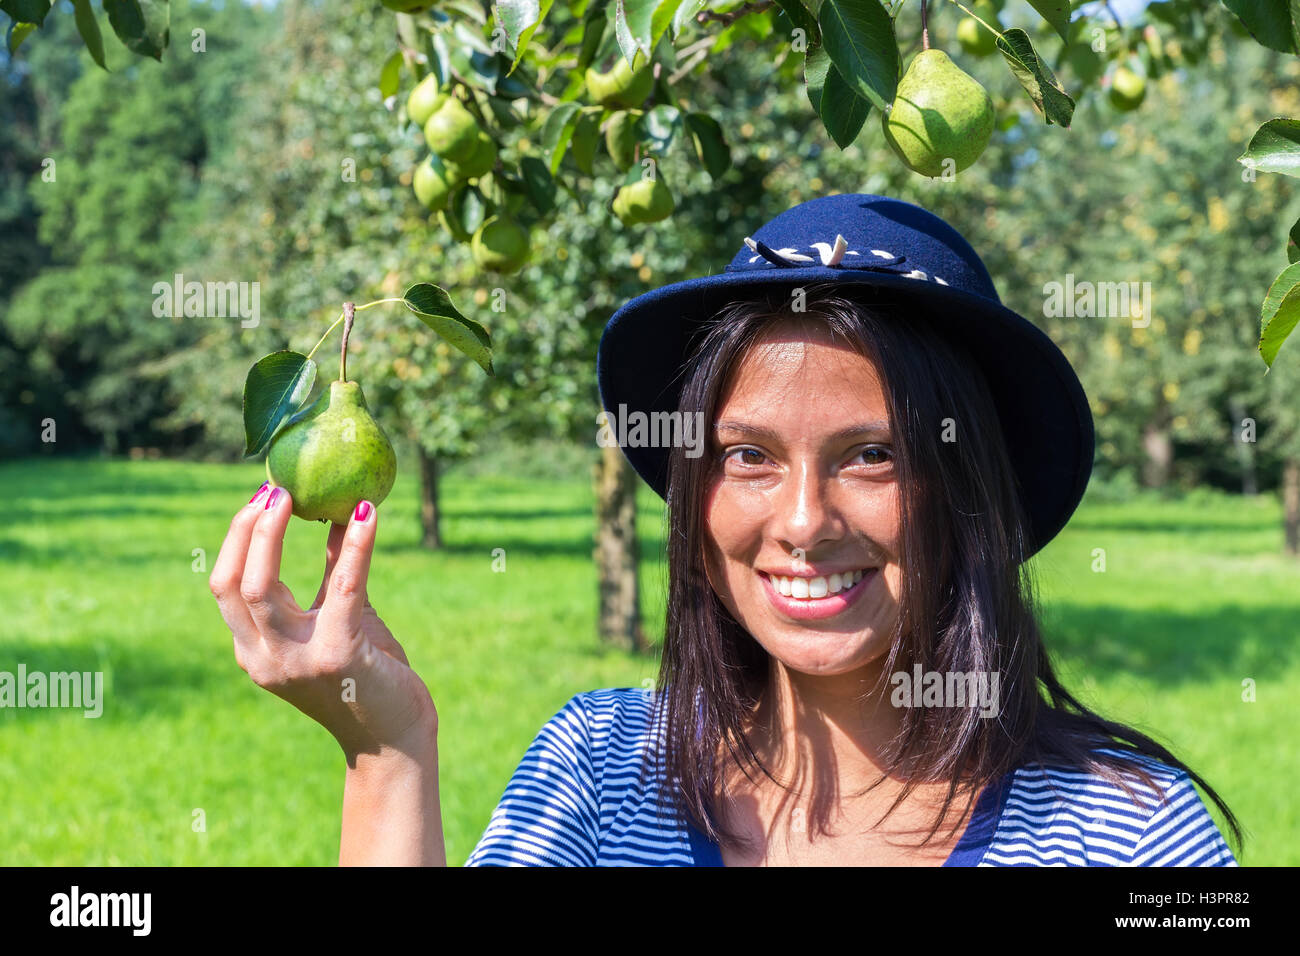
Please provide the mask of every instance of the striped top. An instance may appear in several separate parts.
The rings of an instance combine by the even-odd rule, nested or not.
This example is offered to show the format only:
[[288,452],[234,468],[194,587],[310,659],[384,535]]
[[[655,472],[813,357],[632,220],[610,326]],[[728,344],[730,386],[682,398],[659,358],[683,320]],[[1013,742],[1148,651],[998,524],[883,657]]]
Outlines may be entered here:
[[[662,714],[654,726],[652,690],[618,687],[576,694],[543,727],[522,758],[466,866],[508,865],[614,866],[625,865],[723,866],[719,847],[660,802],[663,779],[640,781],[640,757],[654,730],[656,745],[663,746]],[[1135,778],[1130,783],[1143,805],[1137,806],[1123,789],[1095,775],[1068,768],[1018,768],[984,789],[964,833],[944,866],[1234,866],[1238,865],[1187,774],[1151,758],[1143,760],[1169,799],[1167,804]]]

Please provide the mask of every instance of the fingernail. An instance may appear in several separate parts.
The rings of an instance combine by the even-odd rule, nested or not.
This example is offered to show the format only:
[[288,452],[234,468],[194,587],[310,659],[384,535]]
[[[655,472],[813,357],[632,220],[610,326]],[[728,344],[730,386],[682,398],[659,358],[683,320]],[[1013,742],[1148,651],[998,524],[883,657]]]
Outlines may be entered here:
[[269,485],[269,479],[262,484],[254,495],[249,500],[250,504],[256,501],[264,495]]
[[366,521],[370,514],[372,509],[371,504],[367,501],[363,500],[357,504],[354,513],[354,520],[358,522],[362,522]]
[[265,509],[270,510],[274,508],[278,502],[283,496],[283,489],[279,487],[275,487],[266,500]]

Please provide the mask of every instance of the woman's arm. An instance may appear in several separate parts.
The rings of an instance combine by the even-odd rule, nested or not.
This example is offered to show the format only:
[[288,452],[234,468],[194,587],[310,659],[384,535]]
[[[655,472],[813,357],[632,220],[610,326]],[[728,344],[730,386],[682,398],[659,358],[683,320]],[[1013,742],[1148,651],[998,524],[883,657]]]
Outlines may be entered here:
[[436,707],[423,680],[411,669],[404,651],[369,603],[366,586],[378,521],[373,505],[357,509],[346,527],[334,524],[327,541],[325,574],[315,602],[304,611],[279,577],[283,542],[292,507],[288,494],[278,487],[268,496],[266,486],[234,517],[211,576],[210,586],[233,637],[236,661],[257,685],[279,696],[325,727],[342,747],[348,768],[345,784],[340,861],[346,863],[445,865],[438,792]]
[[339,863],[345,865],[447,866],[439,799],[436,721],[427,721],[415,728],[412,741],[398,749],[383,748],[378,754],[363,753],[349,759],[345,781]]

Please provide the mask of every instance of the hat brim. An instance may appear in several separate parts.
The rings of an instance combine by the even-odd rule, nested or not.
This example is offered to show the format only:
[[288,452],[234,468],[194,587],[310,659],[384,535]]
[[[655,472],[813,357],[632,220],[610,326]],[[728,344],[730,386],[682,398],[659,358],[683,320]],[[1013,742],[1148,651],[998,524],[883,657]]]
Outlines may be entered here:
[[[929,280],[888,273],[813,266],[754,271],[735,271],[681,281],[649,291],[627,302],[607,323],[597,350],[597,382],[604,408],[614,414],[624,405],[628,411],[676,412],[691,335],[729,301],[749,297],[746,293],[827,281],[847,290],[866,288],[890,290],[892,300],[916,303],[939,330],[965,346],[983,370],[1001,421],[1008,450],[1031,525],[1034,553],[1059,533],[1081,501],[1091,472],[1095,449],[1094,423],[1086,395],[1071,365],[1055,343],[1036,325],[996,301]],[[661,498],[667,498],[668,447],[622,447],[631,465]]]

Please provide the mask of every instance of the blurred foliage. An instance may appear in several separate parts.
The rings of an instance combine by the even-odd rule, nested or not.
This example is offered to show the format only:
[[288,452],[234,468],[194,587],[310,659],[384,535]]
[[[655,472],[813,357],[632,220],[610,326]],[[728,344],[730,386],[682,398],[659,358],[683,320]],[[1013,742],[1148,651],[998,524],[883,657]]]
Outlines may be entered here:
[[[239,455],[242,380],[256,358],[278,348],[310,349],[345,302],[399,295],[413,281],[436,281],[493,334],[498,374],[493,379],[435,338],[400,306],[379,306],[359,314],[349,367],[388,428],[447,464],[517,445],[536,456],[551,442],[572,442],[595,452],[595,347],[607,318],[627,299],[649,288],[723,268],[747,234],[794,203],[833,191],[884,193],[917,202],[952,222],[982,254],[1006,303],[1042,326],[1074,362],[1092,402],[1098,429],[1098,480],[1134,485],[1147,456],[1142,435],[1155,431],[1174,443],[1173,481],[1241,487],[1233,408],[1257,421],[1260,485],[1271,487],[1283,457],[1300,452],[1287,348],[1267,377],[1255,349],[1260,292],[1284,264],[1285,227],[1299,212],[1290,179],[1265,175],[1247,182],[1234,158],[1256,125],[1271,116],[1296,112],[1296,63],[1240,37],[1223,10],[1206,11],[1206,51],[1197,64],[1165,69],[1135,113],[1115,113],[1101,84],[1082,94],[1071,130],[1046,126],[1001,62],[956,56],[992,93],[1002,128],[979,163],[950,182],[917,177],[896,163],[873,116],[853,145],[841,151],[811,122],[802,84],[780,82],[769,49],[744,30],[731,31],[728,68],[693,74],[684,106],[710,109],[727,132],[734,165],[715,182],[682,150],[663,155],[660,166],[680,198],[675,215],[653,226],[623,227],[607,209],[618,179],[603,152],[549,221],[534,225],[531,264],[510,278],[481,273],[411,195],[411,173],[424,152],[418,129],[401,125],[401,103],[384,104],[375,67],[392,44],[392,15],[366,0],[319,4],[290,0],[269,10],[198,7],[175,15],[174,36],[189,35],[188,22],[206,24],[209,51],[138,62],[111,75],[91,68],[71,37],[60,47],[56,23],[30,55],[49,58],[41,80],[12,60],[0,107],[25,133],[0,159],[0,198],[14,253],[4,259],[0,299],[17,294],[0,319],[0,448],[32,450],[35,419],[50,413],[67,435],[113,450],[144,443],[215,459]],[[154,318],[150,288],[177,273],[189,280],[259,283],[260,323],[244,329],[238,318]],[[1052,317],[1045,314],[1046,284],[1075,281],[1152,283],[1151,327],[1138,330],[1127,317]],[[39,156],[57,158],[60,189],[39,180]],[[328,381],[338,333],[317,354]],[[1078,88],[1070,61],[1058,65],[1066,87]]]

